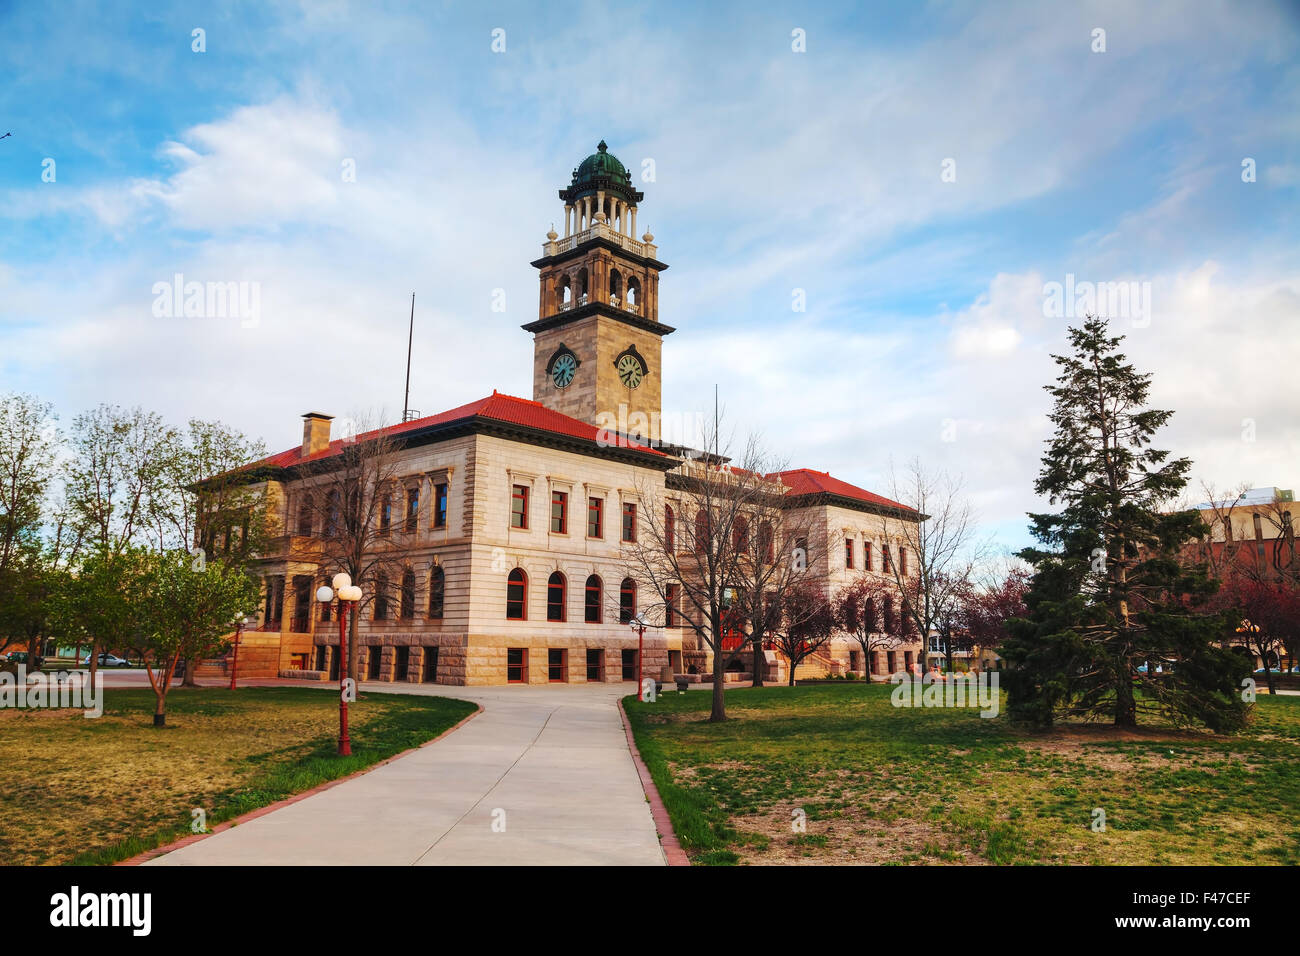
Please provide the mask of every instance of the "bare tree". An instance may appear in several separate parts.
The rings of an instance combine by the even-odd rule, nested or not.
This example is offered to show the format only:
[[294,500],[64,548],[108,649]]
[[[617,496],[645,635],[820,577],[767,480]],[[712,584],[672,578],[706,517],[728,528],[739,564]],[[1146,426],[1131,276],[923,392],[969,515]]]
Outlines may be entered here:
[[[857,642],[863,653],[865,678],[869,681],[872,673],[871,663],[875,653],[897,651],[907,643],[916,632],[909,618],[895,613],[892,605],[900,598],[893,584],[881,578],[864,574],[837,592],[832,602],[837,627]],[[898,627],[905,621],[907,627]]]
[[789,661],[788,686],[795,687],[795,672],[802,662],[816,653],[828,643],[836,627],[835,612],[822,584],[811,579],[799,580],[782,594],[779,604],[774,605],[780,611],[773,639],[775,645]]
[[[637,489],[643,508],[642,532],[625,553],[628,573],[661,602],[678,606],[682,618],[712,655],[713,695],[710,721],[725,721],[724,681],[726,664],[733,651],[723,648],[730,606],[744,576],[740,567],[748,548],[737,548],[737,534],[749,524],[749,516],[770,496],[780,492],[779,482],[763,476],[762,467],[765,457],[757,439],[750,437],[738,464],[717,451],[685,458],[679,468],[666,474],[664,490],[641,479]],[[717,426],[702,435],[702,445],[719,448]]]
[[[924,645],[933,630],[944,640],[944,656],[951,669],[954,622],[959,618],[962,596],[988,549],[987,543],[976,540],[975,518],[969,504],[960,497],[960,482],[943,473],[932,474],[925,471],[919,460],[914,460],[904,478],[891,477],[892,497],[920,514],[917,521],[886,513],[884,521],[885,541],[882,545],[882,571],[892,579],[903,599],[903,612],[910,617]],[[897,545],[897,552],[890,552],[891,541]]]
[[400,482],[400,453],[404,446],[380,426],[343,439],[339,452],[304,466],[305,478],[295,490],[288,517],[292,560],[317,564],[327,581],[336,572],[345,572],[362,587],[363,597],[350,622],[347,674],[355,679],[359,675],[358,620],[363,608],[380,608],[389,613],[415,545],[419,524],[407,531],[404,490]]

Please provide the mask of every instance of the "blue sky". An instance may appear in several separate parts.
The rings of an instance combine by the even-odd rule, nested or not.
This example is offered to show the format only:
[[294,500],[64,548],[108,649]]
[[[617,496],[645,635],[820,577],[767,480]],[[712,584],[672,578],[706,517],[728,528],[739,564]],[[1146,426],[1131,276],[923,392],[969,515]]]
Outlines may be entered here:
[[[299,413],[315,408],[343,416],[401,407],[408,295],[418,294],[412,404],[428,414],[499,390],[530,396],[532,345],[519,325],[536,317],[536,258],[572,168],[602,139],[636,174],[654,160],[637,224],[654,232],[664,262],[660,318],[679,329],[664,344],[665,409],[687,416],[710,409],[716,381],[737,435],[758,429],[791,466],[811,466],[888,494],[890,471],[915,458],[960,475],[987,528],[1009,546],[1021,545],[1045,423],[1051,351],[1062,348],[1068,319],[1043,314],[1045,282],[1149,282],[1151,315],[1115,318],[1132,359],[1155,374],[1154,399],[1178,412],[1162,443],[1196,460],[1196,483],[1296,486],[1300,432],[1294,359],[1300,323],[1300,15],[1293,3],[916,3],[859,11],[856,4],[594,4],[442,5],[315,3],[50,5],[0,2],[0,134],[0,257],[0,385],[54,401],[64,421],[100,401],[147,406],[180,423],[191,416],[225,419],[281,450],[300,439]],[[152,287],[178,273],[197,281],[258,283],[260,321],[154,316]],[[807,311],[792,311],[792,290],[806,291]],[[205,30],[206,52],[191,50],[193,29]],[[805,31],[806,52],[792,51],[793,30]],[[1106,52],[1093,52],[1095,28],[1105,29]],[[505,52],[491,50],[495,28],[505,30]],[[1255,160],[1255,182],[1241,180],[1245,158]]]

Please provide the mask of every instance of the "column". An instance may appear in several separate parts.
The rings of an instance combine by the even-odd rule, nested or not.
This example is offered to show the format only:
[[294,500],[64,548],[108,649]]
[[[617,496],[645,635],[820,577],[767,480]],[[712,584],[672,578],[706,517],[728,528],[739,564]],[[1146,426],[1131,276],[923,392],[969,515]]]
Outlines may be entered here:
[[631,219],[629,236],[634,239],[640,239],[636,232],[636,226],[637,208],[635,205],[631,207]]

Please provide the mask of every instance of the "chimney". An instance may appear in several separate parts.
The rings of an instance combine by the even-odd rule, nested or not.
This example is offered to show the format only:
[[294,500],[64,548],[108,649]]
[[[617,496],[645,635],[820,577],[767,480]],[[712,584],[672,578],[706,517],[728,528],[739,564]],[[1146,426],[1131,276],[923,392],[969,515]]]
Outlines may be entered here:
[[329,445],[332,416],[316,412],[308,412],[303,415],[304,423],[303,431],[302,454],[304,458],[327,449]]

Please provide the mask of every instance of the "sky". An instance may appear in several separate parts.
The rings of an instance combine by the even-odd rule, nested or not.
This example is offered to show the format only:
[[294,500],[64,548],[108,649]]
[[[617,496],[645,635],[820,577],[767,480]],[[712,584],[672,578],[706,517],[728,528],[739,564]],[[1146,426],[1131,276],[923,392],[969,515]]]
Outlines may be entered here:
[[[1152,377],[1152,404],[1176,412],[1156,443],[1194,461],[1192,486],[1298,486],[1300,435],[1300,7],[1295,2],[935,3],[880,4],[444,3],[0,3],[0,232],[0,391],[29,392],[55,404],[62,427],[99,402],[157,410],[170,422],[219,418],[279,451],[300,443],[302,412],[401,417],[410,295],[417,295],[411,405],[429,415],[499,391],[531,398],[532,341],[519,326],[537,318],[536,259],[549,227],[564,228],[558,190],[603,137],[645,194],[637,225],[652,232],[663,262],[659,319],[679,330],[664,340],[664,414],[686,421],[712,412],[715,383],[736,444],[755,431],[787,466],[816,468],[883,494],[912,460],[959,479],[987,534],[1008,549],[1029,543],[1025,513],[1047,507],[1032,491],[1049,425],[1047,385],[1088,288],[1134,290],[1131,299],[1101,299],[1129,358]],[[243,284],[240,314],[187,316],[166,310],[178,274],[184,282]]]

